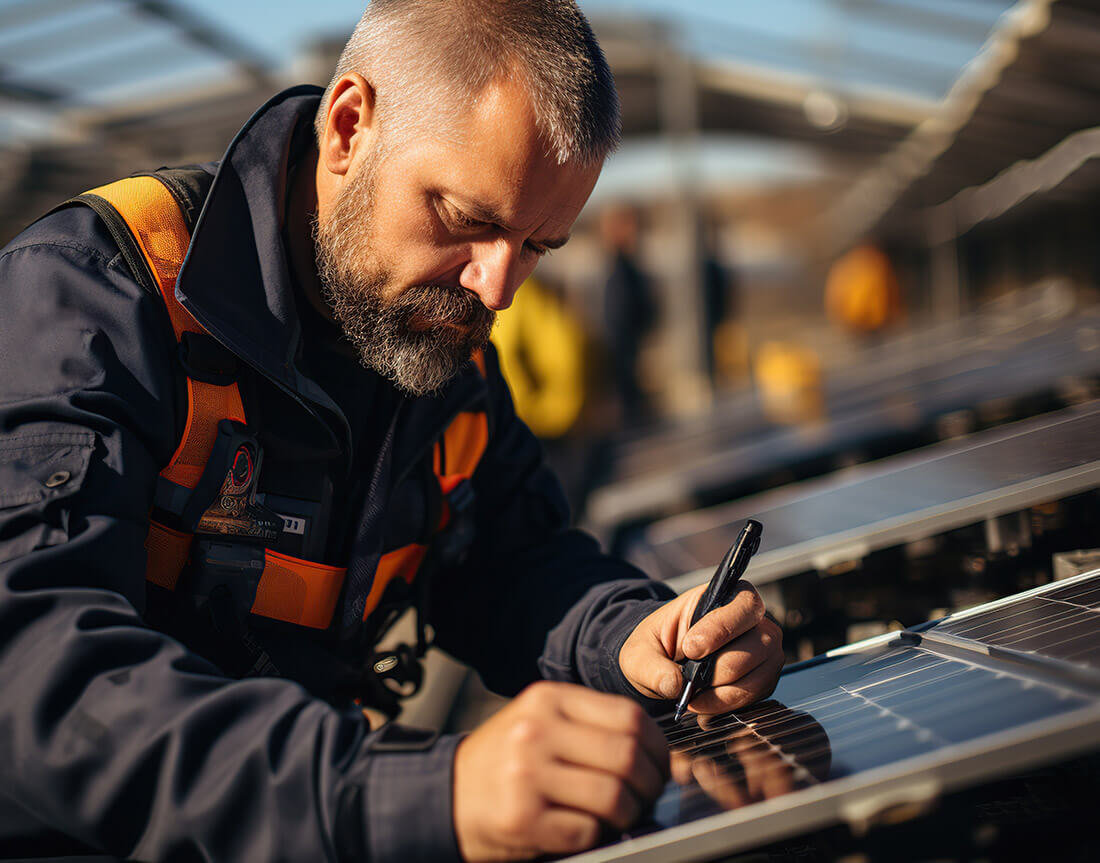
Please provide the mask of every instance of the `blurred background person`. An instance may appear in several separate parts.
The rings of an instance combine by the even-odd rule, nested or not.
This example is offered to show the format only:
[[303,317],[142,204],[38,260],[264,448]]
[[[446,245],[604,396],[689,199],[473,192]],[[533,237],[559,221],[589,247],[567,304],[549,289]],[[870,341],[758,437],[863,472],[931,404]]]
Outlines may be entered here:
[[599,225],[601,238],[610,260],[610,270],[604,287],[605,337],[609,355],[609,367],[621,407],[624,426],[630,427],[645,419],[650,409],[639,381],[638,357],[641,344],[657,321],[658,309],[649,280],[640,267],[638,258],[639,214],[635,207],[625,204],[615,204],[605,208],[600,215]]
[[510,308],[498,313],[491,338],[498,351],[502,373],[509,385],[517,414],[543,443],[547,458],[562,482],[571,505],[575,509],[583,502],[589,437],[577,427],[587,400],[591,373],[587,362],[588,344],[582,326],[568,307],[560,291],[550,286],[554,283],[531,277],[522,284]]

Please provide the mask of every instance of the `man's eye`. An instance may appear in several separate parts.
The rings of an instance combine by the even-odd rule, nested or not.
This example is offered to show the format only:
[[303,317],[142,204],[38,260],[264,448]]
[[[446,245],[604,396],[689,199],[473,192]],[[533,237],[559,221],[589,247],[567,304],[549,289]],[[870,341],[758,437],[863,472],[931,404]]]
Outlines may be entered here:
[[483,227],[484,223],[452,207],[450,210],[450,217],[453,224],[457,227],[464,229],[473,229]]
[[526,243],[524,247],[527,252],[538,257],[542,257],[548,255],[551,250],[543,247],[536,246],[530,243]]

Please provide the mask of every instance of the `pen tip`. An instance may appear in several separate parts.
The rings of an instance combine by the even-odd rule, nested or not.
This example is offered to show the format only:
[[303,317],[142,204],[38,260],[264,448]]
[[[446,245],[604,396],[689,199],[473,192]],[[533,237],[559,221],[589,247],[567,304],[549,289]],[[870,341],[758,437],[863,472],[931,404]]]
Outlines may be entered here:
[[691,699],[694,693],[693,681],[689,680],[685,683],[685,687],[677,704],[674,716],[674,721],[678,723],[682,718]]

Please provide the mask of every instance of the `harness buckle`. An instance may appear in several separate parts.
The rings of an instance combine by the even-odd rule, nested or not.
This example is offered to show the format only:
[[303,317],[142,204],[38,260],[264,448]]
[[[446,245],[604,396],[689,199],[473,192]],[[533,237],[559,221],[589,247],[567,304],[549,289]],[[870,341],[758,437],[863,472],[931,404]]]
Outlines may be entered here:
[[423,671],[417,650],[413,647],[403,643],[390,650],[374,653],[363,671],[360,688],[361,692],[360,699],[365,706],[376,708],[392,718],[400,712],[400,700],[414,695],[421,687],[423,680]]
[[192,379],[219,386],[228,386],[236,382],[239,374],[240,366],[237,357],[214,338],[205,332],[185,331],[179,334],[178,351],[178,359],[186,375]]
[[222,419],[209,458],[195,487],[191,489],[173,482],[162,476],[158,477],[154,498],[154,507],[173,516],[180,529],[191,533],[198,532],[235,537],[258,542],[270,541],[278,537],[283,527],[283,519],[255,502],[256,481],[262,464],[262,450],[256,438],[243,424],[233,420]]

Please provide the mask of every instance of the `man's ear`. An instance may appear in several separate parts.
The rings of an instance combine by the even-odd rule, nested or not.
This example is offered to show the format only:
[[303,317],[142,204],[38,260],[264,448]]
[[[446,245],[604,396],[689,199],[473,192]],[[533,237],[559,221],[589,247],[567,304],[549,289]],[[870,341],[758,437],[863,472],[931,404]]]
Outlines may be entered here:
[[325,125],[319,144],[320,166],[333,174],[344,175],[349,172],[359,151],[372,145],[377,131],[375,120],[375,90],[369,82],[357,73],[349,72],[341,76],[334,86],[328,108]]

